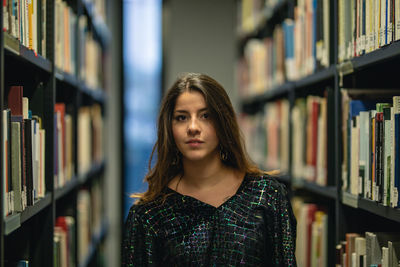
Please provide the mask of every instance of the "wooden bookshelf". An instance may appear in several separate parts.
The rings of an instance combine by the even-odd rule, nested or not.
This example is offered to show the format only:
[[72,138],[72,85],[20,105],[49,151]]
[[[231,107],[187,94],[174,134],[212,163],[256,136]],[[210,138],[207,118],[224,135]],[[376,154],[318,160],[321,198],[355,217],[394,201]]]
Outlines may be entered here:
[[[78,20],[75,24],[73,42],[63,41],[63,50],[56,46],[57,22],[58,17],[57,8],[63,8],[63,14],[74,14],[78,17],[87,16],[87,27],[83,32],[92,34],[93,38],[100,48],[103,55],[110,53],[111,32],[106,23],[106,18],[100,17],[92,1],[75,0],[69,1],[47,0],[43,10],[41,1],[34,1],[40,8],[39,15],[45,9],[46,15],[39,18],[46,23],[45,30],[39,22],[36,29],[38,49],[35,51],[25,45],[8,28],[0,32],[0,106],[2,111],[8,108],[7,99],[10,85],[23,85],[23,96],[27,97],[32,114],[39,116],[41,125],[45,132],[45,152],[44,181],[45,193],[43,197],[35,199],[34,204],[26,206],[21,213],[14,211],[2,219],[0,230],[0,267],[4,267],[6,261],[29,260],[29,266],[53,266],[55,261],[54,242],[56,219],[61,216],[70,216],[77,222],[77,204],[80,191],[87,191],[91,198],[98,190],[103,190],[106,161],[104,156],[100,161],[90,157],[93,151],[89,151],[90,165],[86,173],[78,175],[78,133],[79,123],[78,110],[83,107],[90,107],[98,102],[103,115],[107,104],[106,86],[109,74],[103,73],[104,82],[97,82],[100,88],[92,88],[73,73],[56,68],[56,53],[69,53],[71,61],[76,63],[75,73],[79,73],[80,67],[78,63],[80,58],[85,56],[79,48]],[[99,214],[103,219],[100,231],[91,237],[90,252],[84,263],[79,263],[79,266],[99,266],[94,255],[101,254],[100,248],[109,231],[105,214]],[[70,153],[72,162],[70,171],[73,175],[67,178],[67,154],[65,146],[66,124],[55,110],[56,103],[65,103],[65,115],[68,114],[72,137]],[[0,210],[3,215],[6,207],[2,196],[0,202]],[[3,183],[5,177],[1,174],[0,192],[6,192]],[[0,139],[3,140],[3,116],[1,116]],[[31,31],[32,47],[35,47],[35,31]],[[0,8],[1,17],[0,26],[5,27],[3,23],[3,4]],[[57,187],[55,179],[59,179],[64,185]],[[77,243],[77,224],[75,226],[74,239]],[[74,252],[74,266],[78,265],[78,259]],[[39,41],[43,47],[43,53],[40,53]],[[3,165],[4,156],[1,152],[0,160]],[[62,61],[68,57],[61,54]],[[35,188],[34,192],[38,194],[39,189]],[[3,152],[3,141],[0,147]],[[12,1],[6,1],[7,6]],[[91,139],[93,133],[88,133]],[[68,47],[70,43],[75,47]],[[63,62],[67,65],[72,63]],[[46,35],[41,35],[45,31]],[[76,53],[72,54],[73,49]]]

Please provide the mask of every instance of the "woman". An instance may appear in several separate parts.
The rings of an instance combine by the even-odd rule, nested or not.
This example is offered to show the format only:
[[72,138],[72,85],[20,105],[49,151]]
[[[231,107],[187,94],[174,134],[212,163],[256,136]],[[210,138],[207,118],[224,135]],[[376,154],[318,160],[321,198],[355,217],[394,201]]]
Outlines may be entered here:
[[157,152],[157,160],[153,167],[149,166],[150,170],[145,179],[148,183],[148,192],[135,196],[140,198],[130,210],[125,227],[126,234],[123,244],[123,266],[296,266],[295,255],[296,223],[284,186],[252,164],[247,157],[235,115],[230,100],[222,86],[208,75],[189,73],[178,79],[169,90],[163,100],[158,121],[158,138],[152,153]]

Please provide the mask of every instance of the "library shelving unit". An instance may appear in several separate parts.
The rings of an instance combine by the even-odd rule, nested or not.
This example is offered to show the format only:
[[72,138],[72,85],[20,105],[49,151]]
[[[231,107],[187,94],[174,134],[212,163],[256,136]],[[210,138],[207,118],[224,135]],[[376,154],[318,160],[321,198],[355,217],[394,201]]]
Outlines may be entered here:
[[[400,42],[393,32],[393,39],[377,45],[374,49],[367,47],[367,39],[376,37],[365,37],[365,47],[359,48],[355,43],[363,43],[364,39],[357,40],[357,24],[361,35],[364,30],[362,26],[365,10],[359,11],[359,21],[357,15],[350,18],[356,21],[355,26],[344,16],[351,16],[351,11],[344,13],[351,2],[372,4],[372,1],[361,1],[321,0],[313,1],[279,0],[275,1],[239,1],[240,9],[238,32],[238,87],[241,94],[241,117],[249,118],[243,126],[246,139],[246,132],[250,133],[251,139],[256,145],[247,144],[250,155],[255,154],[258,160],[261,151],[250,150],[264,148],[265,158],[255,162],[266,170],[280,168],[279,164],[268,166],[270,151],[276,149],[273,143],[281,140],[270,141],[270,136],[282,138],[283,134],[274,134],[274,130],[287,128],[289,137],[284,141],[288,143],[288,167],[279,179],[291,189],[291,197],[300,196],[323,207],[328,216],[327,266],[335,266],[337,244],[346,239],[346,234],[352,232],[362,235],[366,232],[400,232],[400,208],[392,207],[366,198],[361,194],[351,194],[345,184],[343,162],[347,164],[344,152],[346,146],[343,133],[343,124],[345,124],[343,94],[347,89],[359,99],[389,98],[400,94],[400,85],[396,72],[400,66]],[[282,25],[285,37],[285,28],[301,21],[307,23],[310,14],[316,14],[311,31],[314,39],[326,38],[329,49],[325,51],[328,64],[315,66],[311,72],[306,72],[293,78],[285,61],[285,77],[272,84],[267,84],[268,80],[274,80],[279,74],[279,40],[275,43],[279,36],[275,30]],[[325,138],[325,169],[324,182],[320,183],[314,179],[307,178],[307,171],[299,174],[298,155],[294,141],[302,133],[296,116],[301,110],[297,104],[303,99],[303,107],[307,109],[309,94],[326,100],[325,126],[324,130]],[[281,124],[275,128],[274,117],[284,116],[282,110],[268,118],[269,107],[277,104],[280,108],[285,100],[289,103],[289,114],[286,118],[287,126]],[[302,50],[307,50],[309,33],[300,32],[307,26],[297,26],[297,38],[303,38],[297,46]],[[357,55],[348,56],[341,45],[348,33],[352,36],[351,54]],[[324,18],[330,23],[322,31],[327,32],[325,36],[315,24],[324,24]],[[392,4],[392,17],[397,23],[398,9]],[[298,67],[307,66],[307,58],[303,57]],[[295,41],[285,39],[284,49]],[[278,157],[284,155],[281,150],[271,152]],[[298,266],[310,266],[301,258]],[[267,139],[267,145],[254,137],[259,134],[258,139]],[[260,50],[260,42],[266,51]],[[311,12],[314,4],[319,6]],[[357,10],[355,5],[348,10]],[[399,3],[397,1],[385,1],[389,3]],[[394,25],[393,31],[400,32]],[[344,34],[346,26],[350,31]],[[299,52],[293,48],[295,56]],[[259,58],[266,59],[261,64]],[[272,120],[273,124],[268,124],[268,120]],[[302,140],[308,146],[308,140]],[[315,178],[316,173],[309,175]],[[265,132],[270,132],[268,137]]]
[[[20,1],[8,0],[1,5],[0,12],[1,31],[0,36],[0,86],[1,130],[0,159],[1,163],[0,206],[2,217],[0,229],[0,267],[28,263],[20,266],[62,266],[99,266],[103,266],[103,241],[109,231],[103,204],[104,179],[107,162],[104,156],[103,122],[107,101],[107,79],[103,59],[109,51],[110,32],[105,19],[105,1],[75,0],[24,0]],[[16,105],[29,111],[23,114],[23,122],[15,122],[14,117],[19,117],[10,107],[11,101]],[[10,99],[10,92],[21,89],[19,98]],[[31,202],[16,197],[19,185],[18,195],[31,199]],[[26,124],[33,127],[29,138]],[[14,148],[14,141],[19,139],[22,143]],[[11,134],[15,128],[18,135]],[[3,141],[9,137],[9,144]],[[44,135],[36,135],[43,130]],[[20,154],[14,157],[16,150]],[[15,198],[10,195],[11,190]]]

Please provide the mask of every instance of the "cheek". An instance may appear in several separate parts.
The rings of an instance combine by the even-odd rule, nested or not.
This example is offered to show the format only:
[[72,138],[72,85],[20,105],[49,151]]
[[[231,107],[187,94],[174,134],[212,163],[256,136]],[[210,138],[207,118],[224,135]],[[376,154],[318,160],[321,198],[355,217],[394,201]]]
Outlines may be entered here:
[[214,140],[215,143],[219,143],[219,142],[216,131],[214,127],[215,126],[210,125],[207,129],[207,132],[210,139]]
[[176,144],[180,143],[178,142],[179,140],[182,136],[180,127],[177,127],[179,126],[173,124],[172,127],[172,133]]

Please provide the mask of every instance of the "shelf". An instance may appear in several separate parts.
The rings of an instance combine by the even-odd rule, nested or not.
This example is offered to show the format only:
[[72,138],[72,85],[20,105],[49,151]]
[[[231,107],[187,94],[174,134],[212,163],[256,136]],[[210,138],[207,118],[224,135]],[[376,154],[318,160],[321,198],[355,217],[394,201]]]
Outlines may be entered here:
[[20,227],[21,223],[20,213],[16,213],[8,216],[4,219],[4,227],[5,235],[8,235]]
[[332,65],[331,66],[327,68],[317,72],[299,80],[294,82],[294,87],[296,88],[305,87],[317,84],[325,81],[332,80],[334,79],[335,73],[335,67],[336,66]]
[[85,174],[81,175],[79,175],[78,180],[81,185],[85,184],[87,182],[93,177],[98,174],[104,169],[105,165],[105,161],[100,162],[102,163],[93,164],[92,168]]
[[242,103],[242,110],[246,113],[254,113],[254,112],[259,110],[265,103],[269,101],[285,95],[289,93],[293,86],[293,82],[287,82],[282,85],[277,87],[273,89],[267,90],[265,93],[258,95],[253,96],[243,100]]
[[397,222],[400,222],[400,209],[396,209],[391,207],[385,206],[372,200],[361,198],[359,201],[359,208],[388,219],[393,220]]
[[56,189],[55,192],[55,200],[57,200],[63,197],[69,193],[76,188],[79,184],[78,178],[75,175],[68,183],[61,188]]
[[342,200],[343,204],[354,208],[358,208],[374,214],[384,218],[392,220],[398,222],[400,222],[400,209],[393,208],[388,206],[385,206],[375,201],[369,199],[361,198],[358,196],[353,195],[347,192],[343,192]]
[[52,69],[52,64],[51,62],[40,55],[36,53],[32,50],[20,44],[20,42],[13,37],[6,33],[2,33],[4,34],[4,42],[5,52],[12,56],[15,56],[28,62],[32,64],[49,73],[51,73]]
[[105,103],[106,95],[106,94],[103,89],[93,89],[88,87],[82,82],[80,82],[79,90],[83,93],[89,96],[97,102],[101,103]]
[[[242,39],[255,37],[259,34],[257,33],[262,30],[276,15],[277,14],[287,5],[289,1],[287,0],[282,0],[273,5],[272,7],[271,5],[264,5],[264,7],[259,12],[257,16],[257,21],[255,24],[254,29],[250,30],[243,30],[239,29],[237,32],[238,39]],[[252,19],[254,18],[250,18],[248,19]]]
[[47,207],[50,206],[51,202],[51,194],[47,193],[44,198],[43,198],[36,202],[33,206],[29,206],[24,210],[20,213],[16,213],[8,216],[4,219],[4,223],[5,235],[8,235],[19,228],[24,222],[28,220]]
[[255,110],[259,110],[261,105],[265,104],[267,102],[282,96],[289,93],[292,88],[296,89],[314,85],[334,79],[335,75],[335,71],[336,67],[333,65],[328,68],[317,72],[301,79],[297,81],[287,82],[282,85],[270,90],[266,91],[265,93],[247,98],[242,101],[242,110],[247,113],[254,113]]
[[318,195],[332,199],[336,199],[337,197],[337,188],[334,186],[322,186],[312,182],[309,182],[303,179],[293,179],[293,188],[295,189],[299,189],[308,191]]
[[110,43],[111,39],[111,34],[107,26],[102,17],[96,15],[95,6],[92,1],[86,0],[82,0],[82,3],[85,10],[89,17],[92,22],[94,29],[96,33],[99,36],[101,44],[105,47]]
[[103,220],[100,231],[97,233],[95,233],[92,237],[91,243],[88,250],[88,253],[83,262],[79,263],[78,267],[84,267],[88,266],[94,255],[95,255],[96,249],[101,242],[107,234],[108,230],[108,224],[106,220],[104,218]]
[[[396,41],[396,42],[378,49],[367,54],[357,57],[353,58],[349,61],[342,63],[338,66],[339,72],[342,66],[351,65],[351,71],[348,71],[344,74],[349,74],[355,71],[361,70],[372,66],[381,64],[386,61],[400,58],[400,41]],[[346,68],[349,69],[349,67]]]
[[79,85],[78,79],[73,75],[62,71],[60,70],[56,70],[55,72],[55,76],[58,81],[63,82],[69,85],[74,87],[78,87]]
[[45,197],[41,199],[32,206],[28,206],[21,214],[21,224],[28,220],[34,216],[45,208],[51,205],[51,195],[50,193],[46,193]]

